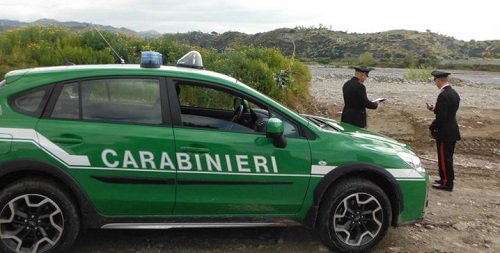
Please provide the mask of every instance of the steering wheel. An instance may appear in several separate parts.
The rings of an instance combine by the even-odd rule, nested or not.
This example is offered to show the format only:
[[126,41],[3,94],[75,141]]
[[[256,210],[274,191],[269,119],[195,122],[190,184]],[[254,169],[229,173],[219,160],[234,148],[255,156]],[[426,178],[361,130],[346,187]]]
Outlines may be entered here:
[[239,105],[235,110],[231,119],[231,122],[239,122],[239,120],[240,120],[243,113],[244,108],[243,105]]

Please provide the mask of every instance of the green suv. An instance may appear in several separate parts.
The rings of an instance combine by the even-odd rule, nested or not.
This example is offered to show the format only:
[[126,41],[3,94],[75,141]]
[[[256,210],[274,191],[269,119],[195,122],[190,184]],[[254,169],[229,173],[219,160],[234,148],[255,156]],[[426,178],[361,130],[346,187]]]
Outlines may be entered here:
[[193,50],[180,60],[177,66],[161,66],[157,58],[144,56],[141,64],[65,66],[36,68],[11,71],[0,84],[0,252],[67,252],[83,228],[118,229],[155,229],[302,225],[316,232],[331,250],[359,252],[368,250],[383,238],[389,227],[421,220],[425,213],[429,178],[416,154],[406,145],[379,134],[321,117],[297,114],[257,91],[231,77],[201,69],[201,56]]

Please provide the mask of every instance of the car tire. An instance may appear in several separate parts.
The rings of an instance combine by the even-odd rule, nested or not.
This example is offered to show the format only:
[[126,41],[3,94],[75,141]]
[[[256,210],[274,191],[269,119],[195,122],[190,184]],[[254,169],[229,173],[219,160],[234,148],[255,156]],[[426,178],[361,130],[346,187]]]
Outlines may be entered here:
[[75,203],[65,191],[63,187],[59,186],[55,181],[45,178],[29,178],[17,181],[0,191],[0,252],[67,252],[77,237],[80,229],[80,218]]
[[376,245],[385,235],[391,222],[392,212],[390,202],[383,190],[374,183],[368,180],[361,178],[350,178],[337,183],[327,191],[321,203],[317,231],[324,243],[334,251],[347,252],[364,252]]

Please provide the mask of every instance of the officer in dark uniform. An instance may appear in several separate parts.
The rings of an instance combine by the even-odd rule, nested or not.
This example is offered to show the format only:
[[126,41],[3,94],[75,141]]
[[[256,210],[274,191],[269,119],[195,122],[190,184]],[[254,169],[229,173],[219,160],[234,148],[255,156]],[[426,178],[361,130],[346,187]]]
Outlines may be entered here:
[[369,72],[374,69],[369,68],[359,67],[355,67],[355,72],[353,77],[343,85],[342,92],[343,90],[344,106],[342,113],[341,121],[347,123],[363,128],[367,126],[366,113],[366,108],[371,109],[376,109],[380,101],[370,101],[367,96],[366,89],[363,83],[367,79]]
[[450,73],[435,70],[430,74],[434,76],[434,81],[436,85],[440,90],[435,106],[428,105],[428,109],[434,112],[435,118],[429,127],[431,134],[436,141],[437,147],[439,173],[440,179],[435,182],[432,187],[440,190],[453,191],[454,172],[453,163],[453,157],[456,141],[460,140],[460,135],[459,128],[456,117],[456,114],[459,108],[460,100],[459,94],[454,90],[448,81],[448,77]]

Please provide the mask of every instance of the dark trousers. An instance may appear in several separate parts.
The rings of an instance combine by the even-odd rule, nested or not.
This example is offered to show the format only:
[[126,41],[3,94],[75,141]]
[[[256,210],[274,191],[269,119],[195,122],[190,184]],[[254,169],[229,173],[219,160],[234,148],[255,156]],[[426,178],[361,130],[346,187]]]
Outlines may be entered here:
[[453,157],[456,141],[451,142],[447,142],[437,141],[437,146],[439,173],[440,179],[443,185],[453,187],[454,175],[453,161]]

